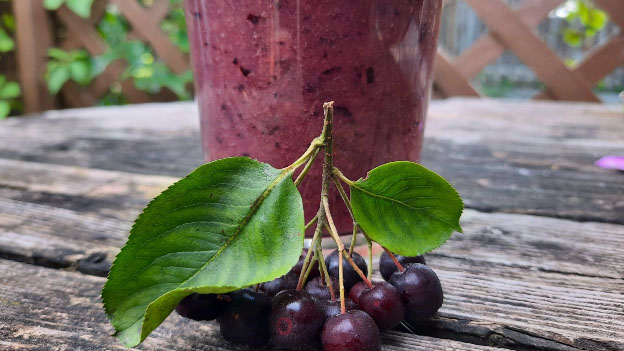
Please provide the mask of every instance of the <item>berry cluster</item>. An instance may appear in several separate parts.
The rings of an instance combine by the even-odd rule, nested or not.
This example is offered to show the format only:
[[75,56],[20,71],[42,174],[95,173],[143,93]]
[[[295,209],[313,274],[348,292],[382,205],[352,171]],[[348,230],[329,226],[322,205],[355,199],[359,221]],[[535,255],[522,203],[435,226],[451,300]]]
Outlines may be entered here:
[[[366,280],[350,265],[343,262],[343,285],[349,296],[345,300],[345,313],[341,313],[341,303],[333,295],[339,288],[338,278],[339,252],[335,251],[325,258],[331,283],[331,290],[317,269],[311,269],[304,288],[297,290],[298,281],[304,262],[303,256],[289,273],[272,281],[261,284],[255,291],[249,288],[221,295],[205,294],[192,294],[181,301],[175,309],[180,315],[196,320],[218,320],[222,336],[231,343],[253,347],[260,347],[270,342],[278,349],[295,350],[322,347],[323,350],[381,350],[380,330],[392,329],[403,321],[413,323],[430,317],[442,306],[443,296],[441,284],[435,272],[426,265],[423,257],[392,256],[385,252],[381,256],[379,268],[385,281],[373,282]],[[362,272],[367,270],[367,264],[359,254],[352,252],[351,258]]]

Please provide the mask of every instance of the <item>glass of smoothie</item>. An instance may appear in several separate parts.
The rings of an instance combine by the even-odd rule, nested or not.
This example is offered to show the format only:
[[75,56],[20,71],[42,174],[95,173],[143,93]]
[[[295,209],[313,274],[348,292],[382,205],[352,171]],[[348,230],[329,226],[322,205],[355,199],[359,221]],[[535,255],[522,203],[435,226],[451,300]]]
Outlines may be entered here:
[[[399,160],[419,161],[436,48],[442,0],[184,0],[201,122],[201,134],[206,161],[233,156],[248,156],[279,168],[289,165],[305,151],[312,139],[321,133],[323,118],[322,103],[335,100],[334,126],[335,164],[348,178],[355,179],[365,177],[368,170],[387,162]],[[322,162],[317,162],[300,186],[307,221],[318,211]],[[339,231],[346,233],[351,231],[352,220],[335,190],[331,200],[332,213]]]

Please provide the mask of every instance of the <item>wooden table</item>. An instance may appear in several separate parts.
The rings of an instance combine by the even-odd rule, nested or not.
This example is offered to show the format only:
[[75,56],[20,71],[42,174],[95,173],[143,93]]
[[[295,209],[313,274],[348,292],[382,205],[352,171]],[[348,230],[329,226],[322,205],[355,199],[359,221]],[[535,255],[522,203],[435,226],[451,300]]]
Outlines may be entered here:
[[[418,335],[392,331],[383,335],[386,350],[492,350],[503,348],[522,350],[624,350],[624,174],[597,168],[591,164],[602,155],[624,154],[624,114],[621,106],[453,99],[431,103],[423,163],[444,176],[460,191],[468,207],[461,220],[465,233],[454,235],[446,245],[427,256],[428,263],[438,272],[445,290],[445,302],[438,317],[417,327]],[[48,112],[38,116],[10,119],[0,124],[0,350],[121,350],[101,307],[99,295],[109,265],[126,238],[132,220],[151,197],[202,162],[196,108],[191,102]],[[142,344],[144,350],[196,350],[233,349],[220,339],[216,324],[182,320],[174,314]]]

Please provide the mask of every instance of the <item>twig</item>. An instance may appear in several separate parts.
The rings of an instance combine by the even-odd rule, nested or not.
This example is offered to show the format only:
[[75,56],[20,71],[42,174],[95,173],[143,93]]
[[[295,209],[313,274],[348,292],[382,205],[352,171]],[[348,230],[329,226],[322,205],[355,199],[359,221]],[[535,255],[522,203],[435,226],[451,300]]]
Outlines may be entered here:
[[393,253],[386,248],[384,246],[383,250],[387,253],[394,263],[399,270],[399,271],[403,272],[405,269],[396,258]]

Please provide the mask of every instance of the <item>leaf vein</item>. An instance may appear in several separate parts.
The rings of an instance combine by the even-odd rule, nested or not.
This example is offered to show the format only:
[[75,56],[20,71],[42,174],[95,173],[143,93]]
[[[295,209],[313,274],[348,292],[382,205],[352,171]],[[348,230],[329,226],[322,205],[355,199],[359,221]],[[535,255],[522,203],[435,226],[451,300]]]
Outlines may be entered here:
[[453,224],[447,222],[447,221],[422,210],[432,207],[426,207],[418,208],[410,205],[398,200],[377,194],[368,191],[360,187],[355,183],[352,187],[361,191],[367,194],[376,198],[386,200],[391,202],[400,204],[413,210],[424,214],[449,226],[454,228]]

